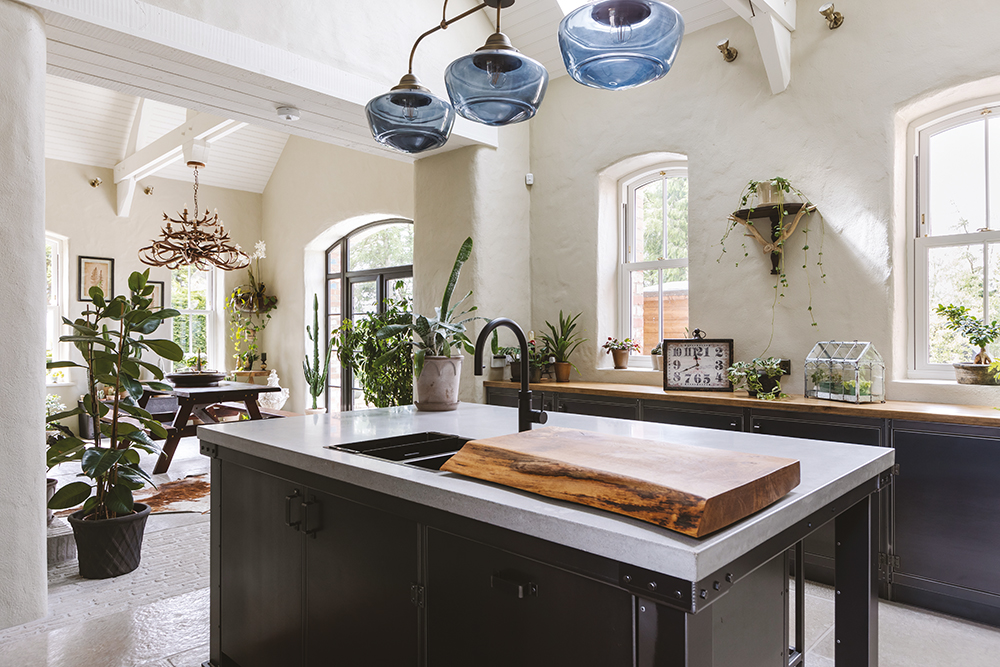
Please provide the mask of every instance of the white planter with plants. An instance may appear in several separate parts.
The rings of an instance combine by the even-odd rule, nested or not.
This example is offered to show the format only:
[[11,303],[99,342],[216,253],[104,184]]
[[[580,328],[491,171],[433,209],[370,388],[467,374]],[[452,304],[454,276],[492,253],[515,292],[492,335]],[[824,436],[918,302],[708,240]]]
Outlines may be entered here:
[[463,265],[471,256],[473,242],[470,236],[461,246],[444,292],[441,305],[432,317],[407,313],[407,321],[382,328],[377,334],[380,339],[387,339],[406,334],[400,343],[376,361],[377,365],[391,362],[398,354],[399,349],[411,345],[414,349],[413,362],[416,379],[416,406],[419,410],[438,411],[455,410],[458,406],[461,366],[461,349],[474,354],[474,348],[466,334],[466,323],[477,318],[471,314],[477,309],[474,305],[463,311],[458,312],[463,303],[472,295],[472,290],[456,304],[451,306],[451,299]]

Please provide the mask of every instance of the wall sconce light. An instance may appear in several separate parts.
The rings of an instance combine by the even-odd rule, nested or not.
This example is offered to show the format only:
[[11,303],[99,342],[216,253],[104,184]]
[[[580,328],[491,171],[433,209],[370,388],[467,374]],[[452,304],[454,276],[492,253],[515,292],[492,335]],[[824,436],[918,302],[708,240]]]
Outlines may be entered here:
[[103,182],[101,178],[98,177],[90,180],[89,183],[91,187],[96,188],[100,186]]
[[831,30],[835,29],[841,26],[844,20],[843,15],[839,12],[835,11],[834,3],[827,3],[819,8],[819,13],[825,17]]
[[738,50],[732,47],[730,47],[728,39],[723,39],[716,45],[722,54],[726,62],[732,62],[736,60],[738,56]]
[[143,189],[144,194],[147,195],[152,195],[154,190],[153,186],[145,186]]

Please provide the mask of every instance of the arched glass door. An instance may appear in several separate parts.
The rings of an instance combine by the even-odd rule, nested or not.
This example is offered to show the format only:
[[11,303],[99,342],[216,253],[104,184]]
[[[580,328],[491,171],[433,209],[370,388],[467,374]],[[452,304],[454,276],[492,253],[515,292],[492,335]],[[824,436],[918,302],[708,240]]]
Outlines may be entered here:
[[[408,220],[390,220],[375,223],[359,228],[327,249],[327,287],[326,292],[327,336],[340,325],[344,317],[357,319],[369,313],[380,313],[384,311],[384,300],[388,297],[413,299],[413,224]],[[335,359],[331,361],[327,390],[327,407],[329,411],[367,408],[360,387],[347,369]]]

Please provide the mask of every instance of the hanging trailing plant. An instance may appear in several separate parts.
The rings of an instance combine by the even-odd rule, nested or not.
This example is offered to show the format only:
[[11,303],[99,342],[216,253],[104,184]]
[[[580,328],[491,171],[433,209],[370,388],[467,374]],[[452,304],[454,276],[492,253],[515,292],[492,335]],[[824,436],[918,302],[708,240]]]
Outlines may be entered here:
[[[248,269],[249,284],[237,286],[227,298],[226,307],[230,314],[230,337],[235,349],[234,357],[238,370],[251,370],[254,362],[259,358],[258,335],[265,329],[278,302],[277,297],[267,294],[265,284],[257,278],[261,275],[260,260],[266,258],[266,246],[263,240],[255,243],[255,252],[250,255],[251,263]],[[253,261],[256,261],[257,272],[255,276]]]

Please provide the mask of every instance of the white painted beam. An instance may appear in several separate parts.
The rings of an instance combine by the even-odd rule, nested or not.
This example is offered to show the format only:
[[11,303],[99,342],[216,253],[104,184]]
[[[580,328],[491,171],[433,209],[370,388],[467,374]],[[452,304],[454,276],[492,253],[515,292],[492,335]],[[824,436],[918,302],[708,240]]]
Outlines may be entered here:
[[796,30],[796,18],[797,0],[752,0],[755,7],[764,12],[770,14],[785,28],[790,31]]
[[244,127],[246,123],[218,117],[208,114],[198,114],[190,121],[176,128],[123,160],[114,167],[114,181],[119,183],[128,179],[138,180],[150,175],[181,158],[183,144],[195,139],[204,140],[210,143]]
[[769,83],[773,94],[778,94],[786,90],[790,82],[791,58],[791,33],[774,15],[767,13],[760,13],[751,20],[765,67]]

